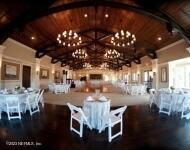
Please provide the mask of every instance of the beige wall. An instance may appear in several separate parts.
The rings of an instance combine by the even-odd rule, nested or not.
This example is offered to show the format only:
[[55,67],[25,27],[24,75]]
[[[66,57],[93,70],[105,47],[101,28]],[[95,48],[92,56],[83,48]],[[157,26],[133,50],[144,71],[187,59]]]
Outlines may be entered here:
[[[47,80],[40,80],[40,87],[43,88],[47,88],[48,84],[54,81],[54,78],[52,72],[55,71],[60,70],[60,71],[62,75],[62,70],[66,70],[69,71],[69,78],[80,79],[80,76],[89,76],[89,74],[96,73],[101,73],[104,75],[104,79],[106,78],[111,81],[114,81],[118,79],[124,79],[125,74],[129,74],[132,75],[132,73],[138,72],[140,75],[141,82],[143,82],[143,72],[146,70],[151,70],[152,68],[152,62],[150,58],[146,56],[141,59],[142,64],[141,64],[139,68],[136,64],[132,63],[132,67],[131,68],[123,67],[123,70],[121,71],[116,72],[111,70],[101,70],[96,68],[91,70],[82,70],[74,71],[74,72],[69,70],[68,67],[62,68],[60,67],[60,63],[53,65],[51,63],[51,58],[46,56],[44,56],[40,61],[40,67],[49,69],[50,74],[50,78]],[[22,64],[23,65],[27,65],[31,66],[32,71],[31,74],[31,85],[32,87],[36,87],[36,81],[35,83],[36,73],[35,66],[36,61],[35,56],[35,50],[20,43],[11,39],[7,39],[3,44],[6,48],[5,48],[3,56],[3,60],[20,64],[22,70]],[[190,55],[187,51],[186,49],[188,45],[184,40],[180,40],[157,51],[158,59],[158,88],[167,87],[168,87],[169,83],[170,82],[161,82],[160,80],[161,68],[166,67],[168,71],[169,69],[168,62],[171,61],[188,57],[190,57]],[[20,71],[20,76],[19,80],[15,81],[2,81],[0,82],[2,87],[15,87],[15,85],[22,85],[22,71],[21,69]],[[167,80],[169,76],[169,70],[167,73]]]
[[[38,85],[35,80],[37,75],[36,74],[36,67],[35,50],[20,43],[12,39],[8,38],[3,44],[6,48],[4,49],[3,56],[3,61],[7,61],[16,63],[20,65],[20,69],[19,80],[11,80],[13,81],[8,80],[2,81],[1,79],[0,83],[2,88],[13,88],[17,85],[23,86],[22,85],[22,66],[25,65],[31,66],[31,87],[36,88]],[[40,59],[40,67],[49,69],[50,74],[50,78],[47,80],[40,80],[40,88],[48,88],[48,84],[55,81],[52,73],[52,69],[51,58],[47,56],[45,56]],[[55,70],[60,70],[61,73],[64,68],[62,68],[60,67],[60,63],[56,63],[54,67]]]
[[103,74],[103,80],[107,80],[115,82],[114,81],[116,80],[116,76],[117,76],[115,71],[111,70],[103,70],[96,68],[92,68],[94,69],[88,69],[84,70],[86,69],[75,71],[74,74],[74,78],[75,80],[79,80],[81,76],[87,76],[87,79],[89,79],[89,74]]
[[[157,87],[160,88],[164,88],[169,87],[169,67],[168,63],[171,61],[180,59],[188,57],[190,57],[190,55],[187,51],[186,48],[190,46],[183,40],[180,40],[163,48],[157,51],[158,61],[158,83]],[[140,74],[141,82],[143,82],[143,72],[146,70],[152,70],[152,59],[146,56],[142,58],[141,57]],[[164,67],[167,69],[167,82],[161,82],[161,68]],[[127,70],[127,74],[138,72],[137,67],[137,65],[133,63],[131,68],[130,69],[126,69],[122,71],[125,72]]]

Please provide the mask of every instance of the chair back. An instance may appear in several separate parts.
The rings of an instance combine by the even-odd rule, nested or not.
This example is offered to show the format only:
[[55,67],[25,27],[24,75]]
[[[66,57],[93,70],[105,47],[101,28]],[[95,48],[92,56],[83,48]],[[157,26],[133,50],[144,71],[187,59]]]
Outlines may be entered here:
[[81,114],[82,118],[82,120],[83,118],[85,122],[86,122],[90,129],[92,128],[87,119],[87,118],[81,108],[75,106],[69,103],[67,103],[68,106],[71,112],[71,115],[73,115],[78,112],[79,113]]
[[5,96],[5,98],[7,107],[14,107],[19,105],[19,99],[17,95],[9,95]]
[[29,94],[27,98],[27,102],[30,104],[32,104],[36,102],[38,102],[38,100],[39,94],[34,93],[30,93],[32,94]]
[[38,102],[42,102],[42,98],[43,96],[44,90],[41,90],[41,93],[39,93],[38,98]]
[[80,108],[77,107],[69,103],[67,103],[68,106],[71,111],[72,114],[79,112],[80,112]]
[[160,93],[161,95],[160,94],[161,98],[161,102],[167,102],[171,103],[172,101],[172,94],[170,93]]
[[122,116],[124,112],[127,108],[127,106],[124,106],[115,110],[112,110],[110,113],[111,116],[116,115],[120,117]]

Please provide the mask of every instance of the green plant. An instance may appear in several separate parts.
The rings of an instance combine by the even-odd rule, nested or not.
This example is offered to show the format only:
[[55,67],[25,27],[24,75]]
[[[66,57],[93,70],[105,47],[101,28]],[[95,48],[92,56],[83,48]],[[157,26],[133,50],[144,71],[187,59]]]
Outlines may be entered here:
[[20,89],[20,85],[16,85],[15,88],[15,90],[19,90]]
[[171,90],[175,90],[175,87],[173,86],[170,87]]

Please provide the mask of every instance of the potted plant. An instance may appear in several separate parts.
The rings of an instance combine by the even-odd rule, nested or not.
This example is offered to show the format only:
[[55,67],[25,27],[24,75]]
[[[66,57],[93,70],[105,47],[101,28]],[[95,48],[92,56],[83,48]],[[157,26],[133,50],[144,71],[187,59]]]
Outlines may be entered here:
[[174,85],[173,87],[172,85],[170,88],[172,92],[172,94],[175,89]]
[[16,91],[20,90],[20,85],[16,85],[15,88]]

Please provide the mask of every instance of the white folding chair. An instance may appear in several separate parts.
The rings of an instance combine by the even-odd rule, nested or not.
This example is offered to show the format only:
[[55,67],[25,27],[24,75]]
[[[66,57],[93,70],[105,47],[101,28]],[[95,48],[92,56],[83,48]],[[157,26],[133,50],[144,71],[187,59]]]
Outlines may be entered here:
[[[87,124],[87,125],[91,130],[92,128],[88,120],[86,119],[88,118],[84,113],[82,109],[75,106],[69,103],[67,103],[68,106],[71,112],[70,125],[70,130],[75,132],[75,133],[79,134],[80,138],[81,137],[83,136],[83,124]],[[80,129],[79,131],[72,126],[73,122],[72,123],[73,119],[77,121],[80,125]]]
[[39,108],[38,101],[39,94],[33,93],[32,93],[28,95],[27,100],[27,106],[31,116],[35,113],[38,112],[39,112]]
[[38,101],[37,99],[39,105],[40,103],[41,105],[44,109],[44,103],[43,96],[44,90],[40,90],[42,91],[38,94]]
[[181,119],[186,118],[186,119],[190,119],[190,95],[188,95],[184,94],[186,95],[183,101],[182,105],[181,118]]
[[[99,134],[103,128],[108,127],[108,139],[110,143],[112,140],[113,139],[120,135],[122,135],[123,131],[123,114],[124,112],[127,108],[127,106],[123,106],[123,107],[111,111],[108,116],[105,116],[101,118],[105,121],[102,122],[104,122],[102,127],[99,131]],[[112,127],[113,127],[117,124],[120,123],[120,131],[117,133],[114,134],[116,135],[112,135]]]
[[63,93],[63,85],[56,85],[54,88],[54,90],[55,94],[59,94]]
[[[18,96],[14,95],[6,95],[5,97],[7,109],[8,120],[13,119],[18,119],[16,118],[21,119],[21,115],[20,108],[19,100]],[[17,113],[19,115],[16,115],[12,116],[13,113]]]
[[155,94],[155,89],[150,89],[149,92],[150,90],[150,95],[149,99],[150,105],[149,103],[151,109],[152,104],[156,101]]
[[159,110],[159,113],[164,113],[168,115],[170,115],[171,111],[172,103],[172,95],[167,93],[161,93],[161,102]]

